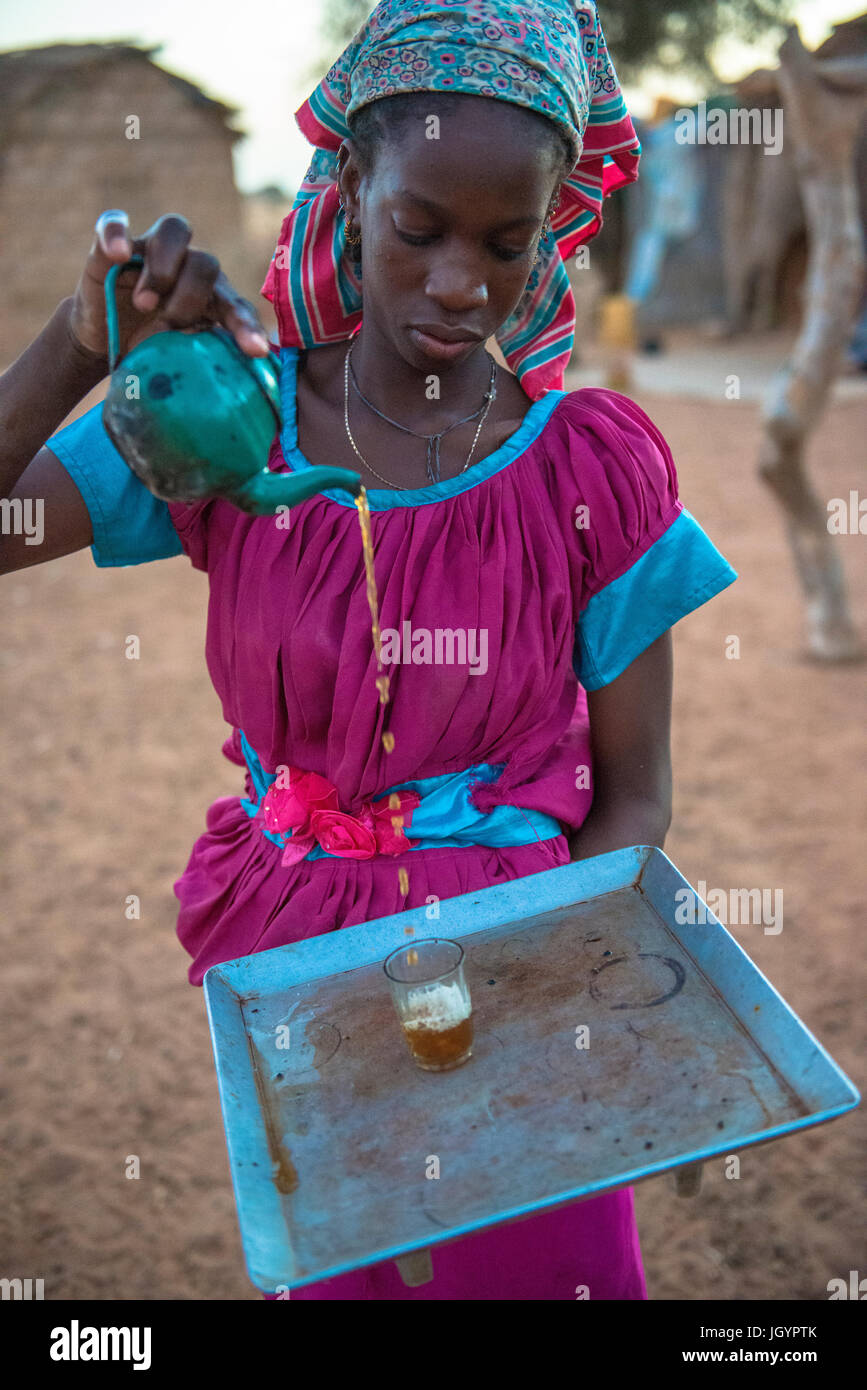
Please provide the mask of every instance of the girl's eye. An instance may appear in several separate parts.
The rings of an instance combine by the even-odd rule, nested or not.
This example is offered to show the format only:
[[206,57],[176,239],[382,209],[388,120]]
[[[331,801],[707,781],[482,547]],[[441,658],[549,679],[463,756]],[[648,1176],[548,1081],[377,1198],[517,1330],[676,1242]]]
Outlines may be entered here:
[[433,235],[415,235],[402,232],[396,228],[398,235],[402,240],[411,245],[423,245],[428,244],[433,239]]
[[[435,234],[424,235],[407,233],[395,228],[400,239],[408,244],[417,246],[428,245],[435,239]],[[529,248],[518,251],[500,247],[491,246],[493,253],[500,259],[507,261],[512,261],[528,254]]]

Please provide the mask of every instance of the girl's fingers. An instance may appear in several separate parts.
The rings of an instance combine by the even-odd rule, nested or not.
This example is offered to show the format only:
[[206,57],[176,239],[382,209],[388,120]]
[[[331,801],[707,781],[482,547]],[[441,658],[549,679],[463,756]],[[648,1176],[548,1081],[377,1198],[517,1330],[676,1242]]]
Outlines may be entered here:
[[193,326],[209,316],[213,293],[220,271],[219,260],[205,251],[192,250],[187,252],[176,282],[160,308],[160,318],[175,328],[185,328]]
[[234,337],[239,346],[248,355],[254,357],[268,356],[270,348],[266,332],[253,305],[244,299],[233,287],[222,271],[214,284],[212,309],[217,319]]
[[102,285],[111,266],[128,259],[132,253],[132,243],[129,233],[129,218],[123,210],[110,210],[102,213],[95,224],[93,242],[83,271],[83,281]]
[[129,218],[124,210],[108,210],[101,214],[95,225],[96,245],[110,264],[122,263],[132,255],[132,243],[129,233]]
[[170,295],[179,277],[193,231],[185,218],[176,214],[167,214],[159,219],[142,237],[134,240],[133,251],[143,255],[145,262],[132,297],[133,306],[143,313],[153,312],[164,297]]
[[101,214],[96,224],[95,237],[88,264],[88,279],[101,285],[110,266],[128,260],[134,253],[143,256],[144,262],[131,296],[133,308],[148,316],[159,310],[159,320],[171,328],[184,329],[218,322],[231,332],[242,351],[253,357],[265,357],[270,350],[267,335],[253,306],[238,294],[220,269],[218,260],[207,252],[189,249],[193,231],[186,219],[176,214],[163,215],[143,236],[132,238],[129,233],[129,219],[123,210],[110,210]]
[[75,292],[70,324],[73,334],[89,351],[104,355],[106,347],[104,288],[106,277],[112,266],[128,260],[132,252],[128,215],[120,209],[103,211],[95,224],[94,237]]

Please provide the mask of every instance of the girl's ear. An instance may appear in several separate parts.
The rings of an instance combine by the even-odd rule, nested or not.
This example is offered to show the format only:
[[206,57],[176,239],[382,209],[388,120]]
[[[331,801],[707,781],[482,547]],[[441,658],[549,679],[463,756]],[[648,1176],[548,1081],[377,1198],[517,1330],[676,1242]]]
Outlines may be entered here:
[[343,140],[337,152],[338,170],[337,183],[341,200],[346,209],[347,217],[361,218],[358,200],[358,194],[362,175],[356,149],[350,138]]

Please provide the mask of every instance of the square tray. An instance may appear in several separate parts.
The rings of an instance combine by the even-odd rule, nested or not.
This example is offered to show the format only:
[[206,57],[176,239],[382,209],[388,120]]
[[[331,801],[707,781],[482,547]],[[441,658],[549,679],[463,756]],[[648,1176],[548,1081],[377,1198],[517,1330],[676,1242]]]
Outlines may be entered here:
[[[391,1257],[402,1257],[483,1228],[600,1193],[832,1119],[859,1104],[857,1090],[708,908],[704,925],[678,925],[679,889],[698,895],[658,847],[635,846],[439,902],[438,921],[422,907],[222,964],[207,971],[204,986],[242,1241],[251,1282],[263,1291],[298,1287]],[[409,927],[417,940],[433,935],[462,940],[476,1036],[471,1061],[451,1073],[424,1073],[411,1061],[381,966],[389,951],[409,941]],[[432,1155],[439,1159],[439,1179],[426,1177]],[[583,1024],[589,1029],[589,1047],[577,1033]]]

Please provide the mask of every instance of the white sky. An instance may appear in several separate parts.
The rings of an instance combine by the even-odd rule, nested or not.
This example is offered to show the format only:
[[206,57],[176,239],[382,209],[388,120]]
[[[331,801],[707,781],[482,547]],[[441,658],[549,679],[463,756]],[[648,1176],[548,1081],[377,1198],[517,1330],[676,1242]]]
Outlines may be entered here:
[[[293,192],[307,167],[310,147],[295,125],[293,114],[323,73],[314,67],[322,51],[319,35],[321,0],[242,0],[153,0],[136,7],[122,7],[114,0],[0,0],[0,49],[26,48],[56,42],[121,39],[164,45],[157,62],[197,83],[209,94],[241,109],[236,123],[251,134],[235,150],[238,184],[248,192],[272,182]],[[799,0],[791,6],[807,47],[813,47],[829,34],[831,25],[861,14],[867,0]],[[717,68],[723,78],[734,78],[755,67],[775,64],[773,48],[749,48],[727,40],[716,55]],[[630,110],[639,117],[647,114],[657,93],[688,102],[701,95],[689,85],[670,76],[647,80],[640,91],[626,89]]]

